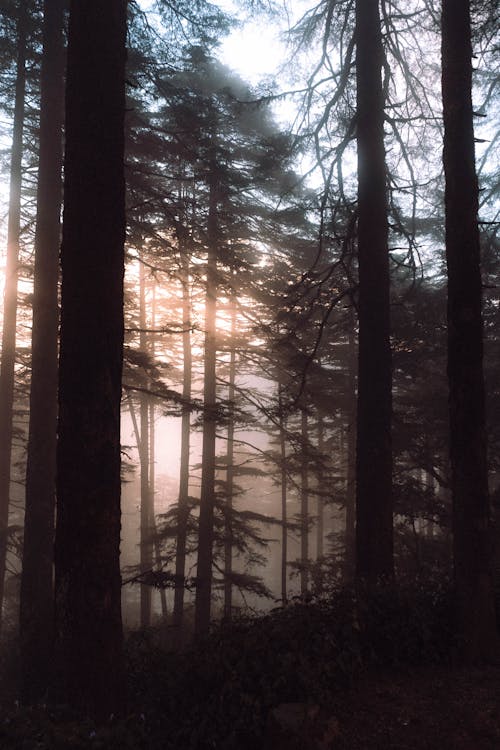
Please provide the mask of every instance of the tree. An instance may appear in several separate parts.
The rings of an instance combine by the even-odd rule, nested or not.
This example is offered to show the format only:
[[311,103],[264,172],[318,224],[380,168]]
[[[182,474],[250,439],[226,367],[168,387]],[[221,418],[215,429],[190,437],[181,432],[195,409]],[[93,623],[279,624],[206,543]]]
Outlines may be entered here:
[[15,355],[16,357],[16,327],[21,219],[21,200],[23,137],[25,116],[26,65],[28,12],[26,0],[21,0],[17,21],[17,53],[14,113],[11,156],[7,242],[7,258],[5,278],[3,328],[2,335],[2,351],[0,371],[0,562],[0,624],[2,615],[7,549],[12,447]]
[[57,470],[57,517],[55,551],[57,677],[56,692],[59,698],[102,719],[120,707],[122,688],[122,633],[120,603],[121,587],[119,563],[120,523],[120,410],[123,333],[123,278],[125,218],[123,153],[124,147],[126,0],[112,0],[104,5],[96,0],[84,4],[74,0],[70,4],[66,98],[66,132],[62,261],[62,283]]
[[213,526],[215,499],[216,413],[216,311],[217,289],[217,256],[221,252],[218,219],[221,187],[215,151],[209,163],[209,198],[207,236],[208,247],[206,273],[205,330],[204,361],[202,466],[197,573],[197,582],[195,608],[195,629],[198,636],[208,630],[210,620],[213,550]]
[[444,130],[445,209],[446,251],[448,274],[448,362],[451,476],[453,507],[453,539],[457,626],[461,658],[472,662],[491,657],[493,647],[498,647],[491,570],[491,550],[485,422],[483,359],[482,289],[478,221],[478,186],[475,164],[473,125],[470,0],[442,0],[442,87]]
[[62,133],[64,98],[64,52],[63,27],[65,0],[44,0],[43,51],[41,70],[41,84],[39,166],[37,189],[37,218],[35,238],[35,249],[29,439],[26,478],[26,495],[20,616],[22,699],[29,702],[42,698],[47,689],[53,630],[53,555],[56,454],[58,332],[58,291],[61,201],[62,197]]
[[382,68],[384,60],[378,0],[356,0],[356,71],[357,93],[356,127],[358,155],[358,203],[359,343],[358,366],[356,497],[357,518],[356,527],[356,576],[370,583],[393,574],[392,507],[392,456],[391,439],[392,383],[390,337],[390,296],[386,170],[384,143],[384,95],[382,83]]

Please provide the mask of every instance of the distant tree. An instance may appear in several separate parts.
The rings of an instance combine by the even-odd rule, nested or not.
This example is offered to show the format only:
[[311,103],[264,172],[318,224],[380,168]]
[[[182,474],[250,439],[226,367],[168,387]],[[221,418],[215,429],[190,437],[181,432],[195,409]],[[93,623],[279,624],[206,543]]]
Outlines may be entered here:
[[446,227],[446,253],[448,273],[448,361],[451,479],[453,507],[453,540],[458,646],[462,660],[474,662],[489,658],[498,647],[491,570],[491,539],[485,423],[483,360],[482,289],[478,222],[478,186],[475,163],[472,95],[472,55],[470,9],[470,0],[442,0],[442,88],[444,127],[444,151]]
[[62,259],[62,287],[57,468],[57,518],[55,548],[55,595],[57,663],[56,696],[65,702],[102,719],[120,708],[123,690],[122,665],[121,584],[119,562],[120,524],[120,413],[123,331],[123,283],[125,226],[124,147],[126,0],[111,0],[106,4],[93,0],[84,4],[74,0],[70,4],[66,98],[66,133]]
[[37,214],[35,244],[30,411],[27,468],[23,557],[20,616],[22,696],[24,701],[40,700],[47,690],[53,631],[53,553],[56,461],[58,326],[58,289],[60,234],[60,217],[62,194],[62,134],[64,99],[64,66],[65,62],[63,32],[65,0],[44,0],[43,53],[41,67],[41,83],[39,163],[37,190]]

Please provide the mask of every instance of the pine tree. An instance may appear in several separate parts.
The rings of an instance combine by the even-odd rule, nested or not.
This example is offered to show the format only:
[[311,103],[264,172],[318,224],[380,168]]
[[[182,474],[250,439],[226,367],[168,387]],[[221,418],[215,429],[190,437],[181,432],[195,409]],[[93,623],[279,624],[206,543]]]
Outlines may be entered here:
[[477,662],[491,657],[494,649],[498,648],[491,571],[490,516],[486,446],[483,361],[482,291],[478,221],[478,187],[475,164],[473,123],[470,0],[442,1],[442,86],[444,130],[443,162],[445,171],[446,251],[448,274],[448,361],[451,475],[453,509],[453,545],[459,651],[466,662]]
[[57,678],[56,697],[102,719],[120,708],[123,688],[122,669],[121,585],[119,563],[120,523],[120,410],[123,332],[123,274],[125,227],[124,173],[123,162],[124,147],[126,0],[112,0],[104,5],[96,0],[82,4],[75,0],[70,5],[66,99],[66,132],[62,260],[61,347],[60,353],[58,446],[57,455],[57,517],[55,551]]

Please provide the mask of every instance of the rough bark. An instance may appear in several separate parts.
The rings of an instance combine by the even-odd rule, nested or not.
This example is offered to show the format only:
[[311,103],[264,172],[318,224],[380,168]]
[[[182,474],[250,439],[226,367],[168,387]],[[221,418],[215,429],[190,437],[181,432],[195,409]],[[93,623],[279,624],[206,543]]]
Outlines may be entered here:
[[369,584],[393,575],[391,412],[392,408],[390,331],[389,268],[386,173],[384,142],[384,98],[381,73],[383,54],[378,0],[356,0],[356,43],[358,192],[359,337],[357,427],[357,523],[356,527],[357,577]]
[[444,145],[443,158],[445,174],[446,248],[448,275],[448,364],[451,477],[453,510],[454,562],[458,645],[461,658],[469,662],[489,658],[496,643],[494,600],[491,571],[491,546],[485,423],[483,364],[482,292],[478,222],[478,186],[475,164],[473,123],[470,9],[468,0],[442,0],[442,88],[444,127]]
[[16,328],[21,199],[23,138],[25,111],[27,11],[26,2],[20,2],[17,32],[17,50],[15,96],[10,170],[9,199],[3,321],[1,364],[0,369],[0,559],[0,626],[2,621],[6,564],[10,493],[13,419],[14,379],[16,344]]
[[27,460],[23,559],[20,607],[21,695],[23,702],[38,701],[45,695],[48,687],[53,633],[53,561],[56,455],[57,409],[58,327],[58,289],[60,234],[60,215],[62,195],[62,129],[63,125],[65,49],[63,35],[65,0],[45,0],[44,5],[39,147],[32,334],[32,359],[29,430]]
[[120,524],[120,409],[123,337],[123,285],[125,222],[124,148],[126,0],[86,1],[71,0],[70,9],[66,98],[66,132],[62,258],[62,287],[57,470],[57,518],[55,548],[55,586],[57,666],[56,698],[101,719],[120,709],[122,696],[122,659],[121,586],[119,562]]
[[211,163],[208,226],[208,250],[206,280],[205,325],[204,368],[204,397],[201,486],[197,570],[197,583],[195,605],[195,632],[199,636],[208,631],[210,622],[213,550],[213,523],[215,499],[216,412],[216,307],[217,285],[217,249],[218,229],[217,225],[218,187],[217,170],[216,163]]

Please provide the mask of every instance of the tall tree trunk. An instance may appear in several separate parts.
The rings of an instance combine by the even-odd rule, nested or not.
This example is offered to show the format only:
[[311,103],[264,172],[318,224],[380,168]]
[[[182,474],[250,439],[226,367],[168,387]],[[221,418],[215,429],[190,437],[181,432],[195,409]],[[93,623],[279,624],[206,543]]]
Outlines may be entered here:
[[[151,515],[150,524],[154,540],[153,546],[156,565],[158,571],[162,571],[161,549],[157,533],[155,500],[156,496],[155,488],[156,484],[155,468],[156,462],[155,439],[155,404],[153,398],[151,398],[149,408],[149,482]],[[156,326],[156,283],[153,279],[151,313],[151,328],[154,330]],[[165,621],[167,615],[167,607],[166,590],[162,587],[160,590],[160,599],[162,616]],[[151,357],[154,362],[155,358],[155,340],[154,333],[151,337],[150,347]]]
[[356,517],[356,359],[354,310],[351,308],[349,315],[348,354],[348,383],[347,406],[347,452],[345,532],[345,551],[344,582],[349,585],[353,583],[355,574]]
[[2,622],[7,548],[11,471],[15,358],[16,350],[16,325],[21,203],[23,136],[25,113],[26,61],[27,11],[26,0],[20,0],[17,33],[17,52],[15,95],[10,173],[10,185],[7,238],[7,253],[5,279],[2,344],[0,375],[0,565],[0,627]]
[[[152,569],[151,518],[151,500],[149,474],[149,401],[148,394],[143,391],[140,395],[140,484],[141,495],[140,512],[140,571],[143,575]],[[147,336],[146,329],[147,325],[146,304],[146,284],[144,263],[140,263],[139,296],[139,305],[140,349],[145,354],[147,350]],[[151,623],[151,586],[143,583],[140,586],[140,620],[141,628],[148,628]]]
[[197,569],[197,583],[195,605],[195,632],[199,636],[209,630],[210,618],[212,581],[213,543],[213,523],[215,499],[215,479],[216,417],[216,313],[218,221],[217,217],[218,199],[218,187],[217,166],[214,161],[211,166],[209,193],[208,238],[208,249],[206,282],[204,372],[204,397],[201,488]]
[[39,148],[32,335],[32,362],[23,555],[20,608],[21,694],[23,702],[38,701],[47,693],[53,634],[53,558],[56,458],[58,339],[58,289],[61,203],[62,195],[62,136],[64,101],[64,77],[65,55],[63,33],[65,0],[45,0],[44,6]]
[[236,327],[236,301],[233,293],[231,301],[231,344],[229,370],[229,378],[228,399],[230,412],[227,436],[227,460],[226,483],[226,512],[224,558],[224,616],[227,621],[231,621],[232,613],[232,585],[231,581],[232,567],[233,534],[232,527],[233,494],[234,490],[234,433],[235,429],[234,416],[234,403],[236,392],[235,388],[236,372],[236,351],[235,347]]
[[300,587],[302,595],[306,594],[308,589],[308,573],[307,569],[309,554],[309,508],[308,463],[308,422],[306,409],[302,407],[301,414],[301,437],[302,445],[301,468],[301,490],[300,494],[301,504],[300,514],[301,536],[301,557],[300,580]]
[[180,474],[178,509],[178,528],[176,544],[176,560],[173,622],[178,631],[182,627],[184,603],[184,587],[186,555],[187,527],[189,507],[190,435],[191,410],[189,404],[191,397],[192,375],[191,326],[191,305],[189,260],[186,247],[181,247],[183,331],[182,337],[183,355],[183,388],[182,395],[183,399],[181,423],[181,441]]
[[[319,491],[317,499],[317,548],[316,553],[318,561],[324,556],[324,506],[323,483],[323,472],[320,470],[318,478],[318,489]],[[324,441],[324,421],[323,416],[321,413],[318,418],[318,451],[320,455],[320,461],[323,461]]]
[[482,293],[478,223],[478,186],[475,165],[473,123],[470,9],[468,0],[442,0],[442,89],[444,124],[444,151],[446,226],[446,252],[448,271],[448,362],[451,477],[453,507],[454,563],[458,633],[460,656],[468,663],[491,657],[492,649],[498,647],[495,625],[495,615],[491,568],[491,540],[486,447],[483,369]]
[[281,550],[281,597],[283,606],[287,605],[287,543],[288,539],[287,498],[287,469],[286,446],[286,423],[284,413],[283,395],[284,389],[283,383],[278,382],[279,430],[280,458],[281,476],[281,525],[282,529]]
[[102,719],[120,709],[123,695],[122,657],[121,586],[119,559],[120,531],[120,409],[123,348],[123,288],[125,220],[124,144],[126,0],[88,1],[71,0],[70,8],[66,102],[66,133],[62,259],[62,286],[57,467],[57,517],[55,547],[55,567],[57,673],[56,698]]
[[384,120],[384,96],[381,76],[383,53],[378,0],[356,0],[356,44],[358,187],[359,338],[358,398],[357,421],[357,523],[356,527],[357,577],[370,584],[393,575],[393,545],[391,420],[392,398],[391,394],[390,299],[386,173],[383,124]]

